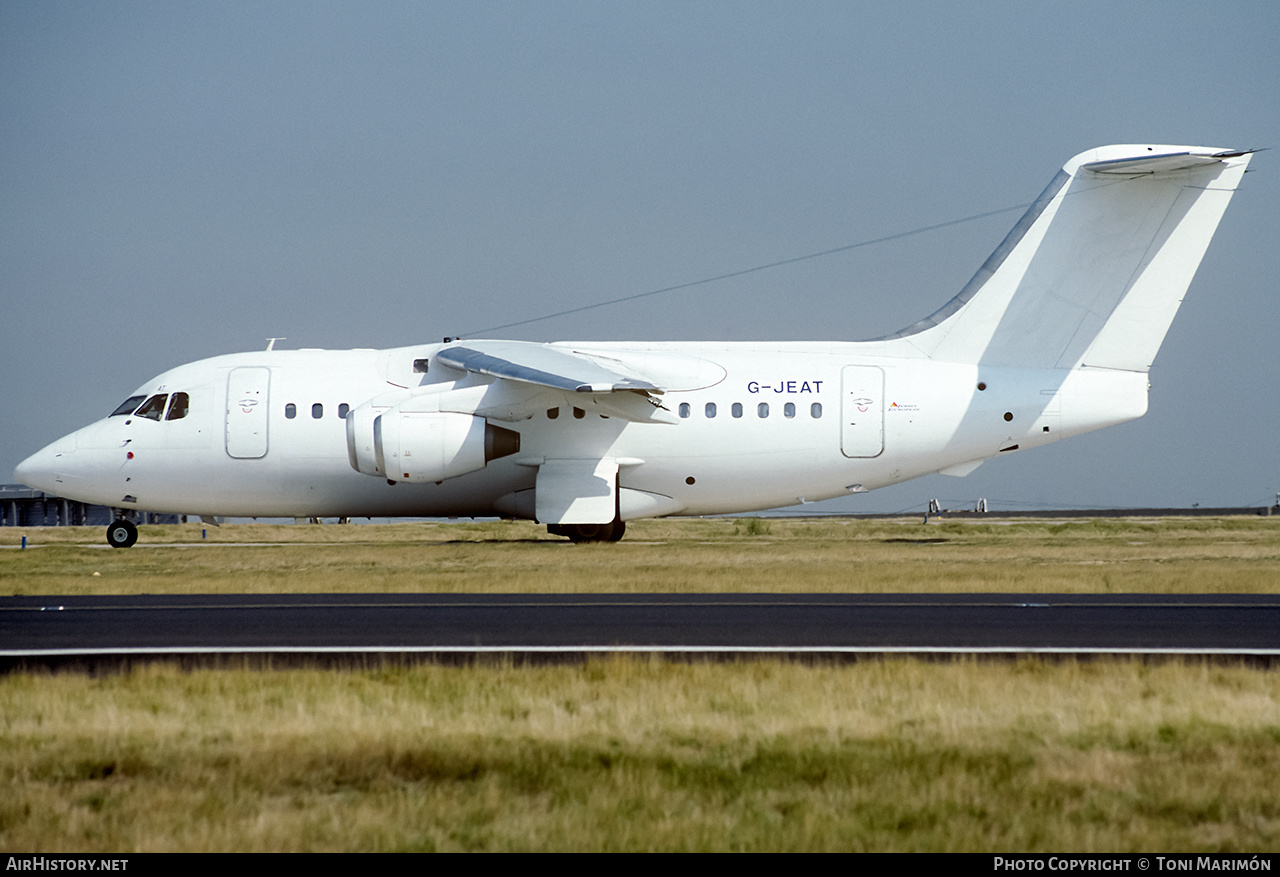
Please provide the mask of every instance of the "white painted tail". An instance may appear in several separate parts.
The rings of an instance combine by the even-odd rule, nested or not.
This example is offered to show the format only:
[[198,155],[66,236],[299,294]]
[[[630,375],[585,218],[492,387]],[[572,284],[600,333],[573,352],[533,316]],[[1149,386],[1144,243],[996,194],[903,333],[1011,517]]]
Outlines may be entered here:
[[1117,145],[1093,149],[1070,160],[959,295],[927,319],[883,340],[891,352],[903,355],[996,366],[1044,368],[1098,367],[1143,372],[1149,369],[1229,201],[1249,163],[1251,154],[1203,147],[1140,145]]

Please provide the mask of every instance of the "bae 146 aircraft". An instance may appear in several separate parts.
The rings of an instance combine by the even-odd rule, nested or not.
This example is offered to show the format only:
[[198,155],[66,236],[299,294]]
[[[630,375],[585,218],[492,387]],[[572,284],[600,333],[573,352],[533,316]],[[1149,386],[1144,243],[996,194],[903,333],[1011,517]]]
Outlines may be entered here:
[[735,513],[859,493],[935,472],[962,477],[986,460],[1139,417],[1147,410],[1148,370],[1250,157],[1250,152],[1186,146],[1120,145],[1092,149],[1069,160],[962,291],[932,315],[892,335],[861,342],[779,343],[542,343],[468,339],[387,350],[271,350],[220,356],[172,369],[143,384],[107,417],[56,441],[19,465],[16,479],[46,492],[117,509],[106,540],[119,548],[136,542],[133,510],[221,516],[495,516],[532,519],[575,541],[620,539],[628,520],[653,516]]

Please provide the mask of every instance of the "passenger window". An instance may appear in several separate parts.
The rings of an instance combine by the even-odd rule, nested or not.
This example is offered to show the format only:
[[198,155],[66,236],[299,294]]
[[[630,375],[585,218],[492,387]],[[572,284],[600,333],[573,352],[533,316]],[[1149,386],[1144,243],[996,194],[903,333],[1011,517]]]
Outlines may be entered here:
[[678,408],[679,416],[682,418],[689,418],[691,413],[691,408],[690,404],[686,402],[681,402]]
[[559,415],[559,411],[558,407],[554,408],[547,409],[547,417],[549,420],[553,420],[557,419]]
[[349,404],[345,403],[341,403],[338,408],[338,416],[342,419],[346,419],[350,410]]
[[171,421],[181,419],[186,417],[189,411],[189,395],[184,392],[180,392],[173,395],[166,419]]
[[146,397],[141,395],[130,397],[113,411],[109,416],[114,416],[132,414]]
[[164,412],[166,402],[168,398],[168,394],[158,394],[147,400],[135,413],[138,416],[157,421],[161,420]]
[[709,419],[715,418],[717,413],[717,407],[715,402],[707,402],[705,406],[705,416]]
[[581,419],[585,417],[585,410],[581,409],[577,407],[573,407],[573,417],[576,419]]
[[288,403],[285,407],[285,415],[286,419],[295,419],[297,411],[295,403]]
[[814,419],[820,419],[822,416],[822,407],[821,403],[816,402],[811,404],[810,409],[811,417]]
[[323,417],[323,407],[322,403],[314,403],[311,409],[312,417],[315,419],[319,419]]
[[735,418],[741,418],[743,415],[743,407],[741,403],[736,402],[731,405],[731,415]]
[[794,418],[796,411],[795,404],[791,402],[787,402],[784,406],[784,417],[789,418]]
[[769,417],[769,404],[765,402],[760,402],[757,407],[758,417],[762,419]]

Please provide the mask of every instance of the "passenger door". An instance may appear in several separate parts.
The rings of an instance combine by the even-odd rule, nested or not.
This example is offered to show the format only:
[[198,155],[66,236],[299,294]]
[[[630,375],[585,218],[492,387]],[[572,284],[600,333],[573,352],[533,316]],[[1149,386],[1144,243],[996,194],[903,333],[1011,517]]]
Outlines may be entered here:
[[270,369],[265,367],[242,367],[231,370],[228,379],[226,421],[226,452],[230,457],[242,459],[264,458],[268,450],[269,391]]

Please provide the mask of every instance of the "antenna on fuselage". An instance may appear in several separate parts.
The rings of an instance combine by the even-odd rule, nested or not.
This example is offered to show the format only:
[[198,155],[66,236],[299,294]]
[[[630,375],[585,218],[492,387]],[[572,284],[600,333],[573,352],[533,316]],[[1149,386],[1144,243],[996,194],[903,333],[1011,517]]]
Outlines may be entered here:
[[272,337],[265,339],[269,342],[266,350],[269,351],[273,350],[275,342],[281,340],[288,340],[284,337]]

